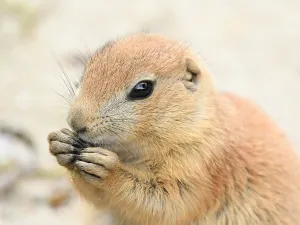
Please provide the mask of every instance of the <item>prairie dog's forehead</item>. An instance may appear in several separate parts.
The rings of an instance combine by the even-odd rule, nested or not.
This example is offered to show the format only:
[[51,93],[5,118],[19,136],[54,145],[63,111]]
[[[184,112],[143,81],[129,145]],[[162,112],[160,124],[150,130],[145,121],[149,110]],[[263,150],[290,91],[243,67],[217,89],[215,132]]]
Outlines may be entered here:
[[187,48],[180,43],[160,36],[147,34],[140,34],[138,35],[130,36],[114,42],[110,42],[100,49],[92,56],[86,69],[84,75],[82,82],[82,89],[89,89],[87,91],[96,95],[107,95],[121,91],[125,86],[129,86],[139,77],[144,74],[154,74],[157,76],[163,76],[170,75],[171,72],[183,68],[183,60],[184,54]]

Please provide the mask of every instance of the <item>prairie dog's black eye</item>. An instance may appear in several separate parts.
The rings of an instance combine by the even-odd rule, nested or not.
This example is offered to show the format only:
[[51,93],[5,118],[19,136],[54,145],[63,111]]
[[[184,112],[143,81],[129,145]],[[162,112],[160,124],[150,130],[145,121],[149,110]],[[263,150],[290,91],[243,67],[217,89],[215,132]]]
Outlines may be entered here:
[[154,86],[152,81],[146,80],[147,81],[142,81],[135,85],[133,89],[131,91],[129,95],[129,98],[132,100],[137,100],[144,99],[148,97],[152,94]]

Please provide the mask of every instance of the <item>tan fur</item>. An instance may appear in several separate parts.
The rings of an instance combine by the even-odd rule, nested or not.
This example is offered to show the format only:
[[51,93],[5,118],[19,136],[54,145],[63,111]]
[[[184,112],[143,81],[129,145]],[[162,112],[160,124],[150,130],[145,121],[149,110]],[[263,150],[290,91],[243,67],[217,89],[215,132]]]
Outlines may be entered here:
[[[65,166],[71,171],[74,185],[84,197],[100,209],[110,210],[115,219],[115,224],[182,225],[300,225],[300,201],[299,160],[286,138],[268,116],[258,107],[248,100],[229,93],[220,93],[214,89],[209,73],[202,61],[185,46],[177,42],[158,35],[148,34],[136,34],[113,42],[97,52],[90,60],[85,72],[76,97],[70,109],[68,121],[71,125],[86,128],[86,132],[79,135],[81,139],[101,146],[74,150],[74,141],[77,135],[65,130],[49,134],[50,149],[61,165]],[[145,78],[157,79],[153,94],[148,99],[133,101],[126,99],[127,94],[136,82]],[[195,86],[189,80],[193,75],[197,75]]]

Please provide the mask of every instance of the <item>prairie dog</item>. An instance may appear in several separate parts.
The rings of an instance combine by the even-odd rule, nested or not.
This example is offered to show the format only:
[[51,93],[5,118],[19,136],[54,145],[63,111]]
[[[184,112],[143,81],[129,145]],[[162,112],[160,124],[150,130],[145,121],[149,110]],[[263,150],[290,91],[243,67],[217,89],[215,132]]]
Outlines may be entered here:
[[134,34],[106,44],[92,56],[86,68],[75,97],[69,109],[68,122],[73,131],[66,129],[51,133],[48,138],[51,152],[57,159],[58,163],[69,170],[75,187],[86,199],[98,208],[110,211],[114,218],[113,224],[141,225],[300,225],[300,169],[298,157],[290,145],[288,140],[272,120],[258,107],[250,101],[229,93],[222,93],[215,89],[210,78],[210,73],[200,58],[184,44],[156,34]]

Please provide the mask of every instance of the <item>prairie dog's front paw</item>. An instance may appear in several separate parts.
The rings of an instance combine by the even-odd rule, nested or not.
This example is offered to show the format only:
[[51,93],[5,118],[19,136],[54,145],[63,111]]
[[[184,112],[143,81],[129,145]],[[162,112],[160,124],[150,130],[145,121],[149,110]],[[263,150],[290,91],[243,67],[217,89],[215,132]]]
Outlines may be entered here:
[[75,169],[82,177],[84,179],[88,182],[96,186],[102,185],[104,181],[112,177],[115,171],[119,165],[119,160],[118,156],[114,153],[110,151],[97,147],[91,147],[93,148],[88,148],[81,150],[79,155],[74,163]]
[[78,138],[76,134],[71,131],[67,129],[62,129],[62,130],[55,132],[50,133],[48,136],[49,147],[51,154],[53,154],[56,158],[59,164],[68,168],[72,168],[75,161],[79,153],[83,148],[88,147],[86,146],[88,145]]

